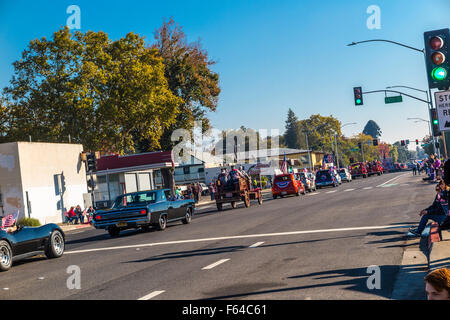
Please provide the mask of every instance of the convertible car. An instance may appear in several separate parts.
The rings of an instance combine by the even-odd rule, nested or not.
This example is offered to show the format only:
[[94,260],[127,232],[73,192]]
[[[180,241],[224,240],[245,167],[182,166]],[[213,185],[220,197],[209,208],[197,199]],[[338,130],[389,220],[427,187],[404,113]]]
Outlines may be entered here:
[[47,224],[40,227],[32,227],[18,226],[17,231],[9,232],[0,228],[0,271],[6,271],[10,269],[13,263],[13,262],[44,253],[49,258],[57,258],[63,256],[65,245],[65,234],[57,224]]

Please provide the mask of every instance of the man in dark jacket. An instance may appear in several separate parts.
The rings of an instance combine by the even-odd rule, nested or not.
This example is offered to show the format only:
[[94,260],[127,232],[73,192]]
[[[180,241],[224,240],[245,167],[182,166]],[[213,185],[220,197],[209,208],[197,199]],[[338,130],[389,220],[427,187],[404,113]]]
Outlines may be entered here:
[[427,224],[428,220],[432,220],[440,224],[446,219],[448,212],[448,203],[449,193],[446,189],[446,184],[442,181],[436,186],[436,191],[437,193],[433,203],[431,206],[423,210],[419,214],[421,218],[419,224],[418,228],[412,228],[408,231],[415,236],[421,236],[421,235]]

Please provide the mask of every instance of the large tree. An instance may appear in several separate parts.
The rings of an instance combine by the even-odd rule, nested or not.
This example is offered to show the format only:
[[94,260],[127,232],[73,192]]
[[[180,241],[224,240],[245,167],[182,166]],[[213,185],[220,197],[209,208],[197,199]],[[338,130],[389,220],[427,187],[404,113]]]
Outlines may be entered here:
[[157,50],[146,47],[143,37],[130,32],[125,37],[115,41],[109,40],[107,33],[87,31],[84,35],[80,32],[71,33],[66,26],[53,34],[53,39],[49,40],[45,38],[33,40],[24,51],[20,60],[14,63],[15,72],[9,86],[4,89],[4,96],[8,102],[8,119],[7,136],[10,141],[27,140],[30,135],[33,141],[59,142],[68,141],[69,134],[72,142],[82,143],[86,150],[97,150],[124,153],[134,152],[136,139],[148,141],[150,147],[156,149],[160,148],[159,142],[164,130],[173,124],[179,112],[178,106],[183,102],[169,90],[164,74],[164,63]]
[[181,98],[182,102],[178,106],[179,111],[175,123],[165,130],[162,139],[162,147],[168,149],[172,148],[171,135],[174,130],[181,128],[191,130],[194,126],[194,121],[202,121],[202,131],[206,132],[210,127],[209,119],[207,117],[207,112],[215,111],[217,107],[220,91],[219,84],[219,75],[210,69],[216,62],[210,59],[207,52],[202,47],[200,41],[193,42],[189,43],[181,27],[171,18],[168,22],[164,21],[163,25],[155,31],[155,42],[152,47],[158,49],[159,55],[163,58],[165,76],[168,82],[169,88],[173,94]]
[[382,133],[382,132],[380,128],[375,121],[371,120],[369,120],[363,130],[363,132],[365,135],[369,135],[376,139],[380,138]]
[[299,148],[299,126],[298,119],[294,112],[289,107],[285,128],[286,130],[283,136],[284,137],[283,141],[285,145],[289,148]]

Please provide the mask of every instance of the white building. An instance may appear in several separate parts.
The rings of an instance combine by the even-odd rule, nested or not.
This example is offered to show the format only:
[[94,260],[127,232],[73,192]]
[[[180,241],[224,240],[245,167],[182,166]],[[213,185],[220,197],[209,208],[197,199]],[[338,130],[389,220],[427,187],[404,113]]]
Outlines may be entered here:
[[70,144],[27,142],[0,143],[0,215],[2,216],[19,211],[19,218],[28,217],[39,219],[41,224],[62,222],[64,218],[64,211],[72,206],[79,205],[83,208],[86,204],[83,197],[87,192],[87,187],[85,166],[81,159],[80,154],[83,150],[83,146],[79,144]]

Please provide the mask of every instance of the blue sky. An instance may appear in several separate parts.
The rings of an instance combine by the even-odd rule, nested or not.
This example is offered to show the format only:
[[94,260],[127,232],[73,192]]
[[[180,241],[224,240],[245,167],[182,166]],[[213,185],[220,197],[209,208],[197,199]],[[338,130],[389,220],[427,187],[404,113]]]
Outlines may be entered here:
[[[393,85],[404,85],[427,89],[424,58],[421,53],[386,43],[369,43],[351,47],[345,45],[351,42],[372,39],[386,39],[400,42],[423,49],[423,31],[449,28],[450,0],[342,0],[314,1],[274,0],[270,1],[240,0],[139,1],[135,0],[119,1],[44,1],[0,0],[0,88],[6,87],[12,75],[12,63],[20,57],[30,40],[43,37],[51,37],[52,33],[65,25],[68,17],[66,10],[69,5],[78,5],[81,10],[81,32],[105,30],[114,40],[131,31],[138,32],[152,43],[154,30],[162,24],[164,18],[172,17],[180,24],[191,41],[201,39],[203,46],[217,63],[213,68],[220,76],[221,95],[217,112],[210,114],[212,124],[219,129],[238,128],[242,125],[256,129],[279,129],[283,132],[288,108],[292,108],[300,119],[308,118],[312,114],[333,115],[343,123],[358,122],[344,128],[343,133],[348,136],[361,132],[368,120],[376,120],[383,133],[381,139],[390,143],[403,139],[422,139],[428,132],[427,123],[408,121],[407,116],[428,119],[427,105],[404,96],[403,103],[384,105],[384,93],[364,95],[364,107],[354,107],[352,88],[361,85],[364,91],[381,89]],[[366,23],[370,15],[366,11],[371,4],[381,8],[381,29],[368,30]],[[405,90],[405,92],[425,98],[423,93]]]

